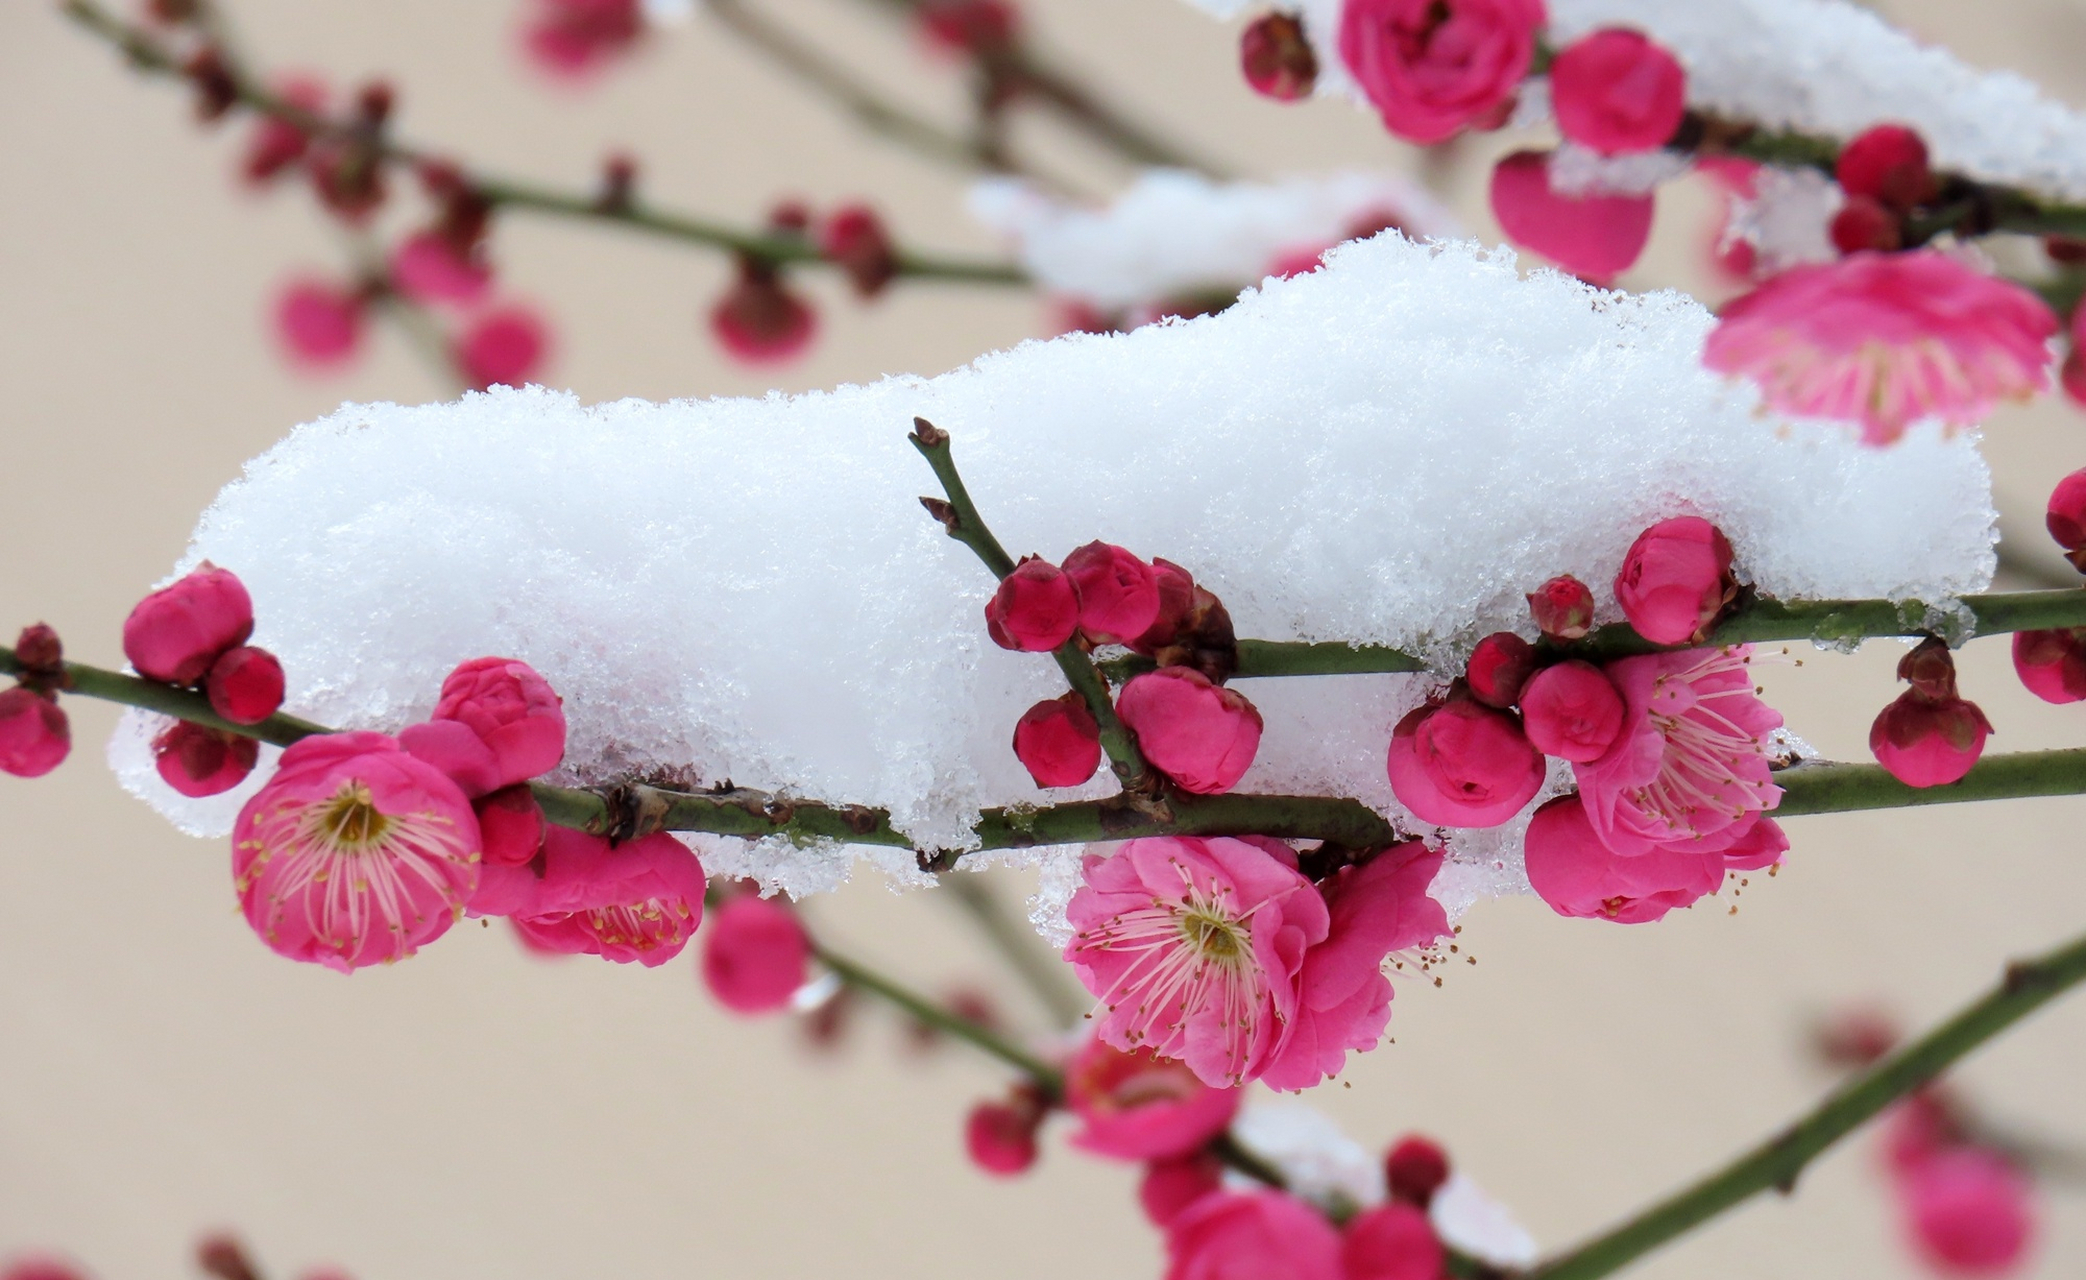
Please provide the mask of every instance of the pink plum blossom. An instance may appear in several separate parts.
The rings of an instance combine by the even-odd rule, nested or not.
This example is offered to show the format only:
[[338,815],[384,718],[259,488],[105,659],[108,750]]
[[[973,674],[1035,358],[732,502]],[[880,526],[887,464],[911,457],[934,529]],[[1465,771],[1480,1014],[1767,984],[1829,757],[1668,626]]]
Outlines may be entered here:
[[1003,1177],[1020,1174],[1032,1166],[1037,1158],[1037,1131],[1046,1113],[1045,1104],[1032,1088],[1018,1086],[1004,1102],[979,1102],[966,1117],[965,1140],[968,1153],[974,1164],[988,1173]]
[[0,693],[0,772],[23,778],[40,777],[50,772],[68,756],[71,743],[68,717],[53,699],[19,685]]
[[1125,1051],[1097,1038],[1088,1041],[1067,1065],[1065,1073],[1065,1102],[1084,1127],[1070,1138],[1075,1145],[1101,1156],[1125,1160],[1147,1160],[1180,1157],[1198,1150],[1228,1127],[1240,1104],[1239,1090],[1206,1084],[1180,1060],[1158,1057],[1149,1047]]
[[473,808],[480,825],[485,875],[489,876],[494,868],[515,868],[528,866],[540,850],[546,825],[541,808],[527,784],[519,783],[490,792],[474,801]]
[[1767,405],[1780,412],[1860,424],[1864,444],[1894,443],[1914,421],[1933,416],[1954,427],[1981,421],[2000,400],[2022,400],[2048,386],[2049,339],[2057,333],[2058,320],[2041,300],[2021,286],[1983,274],[1937,249],[1899,253],[1859,252],[1833,263],[1792,266],[1725,307],[1703,350],[1708,368],[1757,383]]
[[1523,685],[1535,671],[1537,656],[1533,646],[1512,632],[1499,632],[1484,637],[1475,647],[1466,665],[1465,679],[1472,697],[1485,705],[1498,709],[1510,708],[1518,701]]
[[1604,755],[1621,730],[1625,711],[1622,697],[1611,680],[1592,664],[1576,659],[1545,668],[1529,680],[1520,697],[1524,729],[1531,743],[1543,753],[1577,763],[1588,763]]
[[1055,565],[1036,557],[1024,558],[1002,582],[985,607],[988,634],[1001,648],[1029,652],[1048,652],[1069,641],[1078,626],[1080,603],[1073,581]]
[[1182,790],[1198,794],[1220,794],[1233,788],[1251,766],[1262,736],[1263,722],[1255,707],[1236,691],[1216,685],[1191,667],[1169,666],[1131,678],[1117,698],[1117,710],[1122,720],[1135,734],[1147,760]]
[[1525,840],[1525,867],[1532,888],[1555,911],[1565,916],[1635,923],[1655,921],[1674,909],[1688,906],[1719,888],[1727,870],[1747,870],[1775,863],[1787,847],[1786,838],[1774,821],[1761,818],[1747,825],[1744,836],[1721,850],[1700,850],[1684,843],[1654,844],[1639,853],[1622,855],[1598,837],[1580,797],[1564,796],[1543,805],[1532,818]]
[[1643,531],[1631,545],[1613,585],[1617,599],[1632,627],[1648,641],[1666,645],[1701,643],[1735,593],[1738,585],[1732,575],[1733,552],[1729,541],[1713,523],[1699,517],[1685,516],[1661,520]]
[[701,971],[704,982],[714,996],[729,1009],[740,1014],[768,1013],[786,1007],[792,995],[805,983],[811,944],[795,913],[782,903],[748,894],[734,897],[717,910],[703,933]]
[[2011,1271],[2024,1260],[2036,1229],[2031,1184],[2000,1154],[1967,1145],[1941,1151],[1918,1161],[1901,1174],[1904,1211],[1909,1233],[1924,1259],[1938,1272],[1952,1276],[1989,1276]]
[[271,949],[290,958],[319,963],[341,971],[402,959],[441,935],[458,919],[479,878],[480,832],[469,802],[445,774],[411,756],[383,733],[355,732],[307,737],[285,750],[275,775],[241,809],[233,833],[233,875],[247,922]]
[[561,80],[579,80],[594,74],[632,48],[644,31],[640,0],[534,0],[522,32],[524,49],[531,60],[542,70]]
[[1147,1217],[1156,1226],[1166,1228],[1188,1208],[1206,1196],[1217,1193],[1221,1186],[1223,1166],[1215,1156],[1204,1150],[1193,1154],[1149,1162],[1139,1185],[1139,1202]]
[[618,963],[638,962],[649,968],[664,964],[680,954],[702,919],[705,875],[695,854],[669,834],[655,833],[612,846],[607,839],[560,826],[547,828],[543,842],[544,874],[526,904],[511,914],[518,930],[546,949],[599,956]]
[[285,285],[278,295],[273,312],[274,331],[282,347],[296,365],[311,371],[326,371],[340,366],[352,357],[361,345],[367,299],[355,288],[316,278],[300,278]]
[[1298,983],[1307,950],[1328,936],[1329,913],[1319,892],[1274,845],[1229,838],[1156,837],[1126,841],[1112,857],[1089,853],[1083,863],[1084,882],[1067,907],[1075,935],[1064,956],[1104,1007],[1097,1033],[1102,1041],[1125,1051],[1148,1047],[1161,1056],[1181,1059],[1207,1085],[1227,1088],[1257,1077],[1279,1049],[1299,1011]]
[[1443,1280],[1447,1255],[1424,1210],[1409,1203],[1392,1201],[1362,1212],[1345,1224],[1342,1243],[1343,1280]]
[[1602,285],[1637,261],[1648,241],[1654,210],[1653,196],[1608,194],[1566,195],[1551,189],[1546,152],[1520,151],[1503,158],[1494,169],[1489,189],[1490,206],[1502,229],[1515,244],[1538,252],[1572,273]]
[[1767,751],[1771,732],[1782,724],[1782,717],[1758,698],[1751,678],[1749,646],[1661,652],[1619,660],[1603,669],[1624,698],[1625,714],[1621,730],[1607,752],[1592,762],[1573,766],[1586,814],[1599,841],[1624,858],[1666,847],[1713,853],[1746,842],[1763,812],[1778,805],[1782,790],[1771,781]]
[[182,578],[144,598],[129,614],[123,626],[123,649],[134,670],[149,679],[191,686],[202,680],[218,657],[229,649],[245,643],[253,629],[253,607],[246,589],[235,574],[206,562]]
[[1035,704],[1018,719],[1013,736],[1013,750],[1038,787],[1073,787],[1087,782],[1099,767],[1102,753],[1098,725],[1082,696],[1075,692]]
[[1348,0],[1341,12],[1337,46],[1344,62],[1391,132],[1413,143],[1441,142],[1470,127],[1491,127],[1502,122],[1515,93],[1531,66],[1537,33],[1546,18],[1542,0]]
[[472,321],[456,339],[452,355],[459,370],[474,387],[481,389],[496,385],[523,386],[539,372],[548,354],[550,339],[548,327],[536,312],[521,305],[511,305],[486,312]]
[[1279,1089],[1307,1089],[1342,1070],[1348,1050],[1367,1051],[1376,1046],[1388,1021],[1393,989],[1381,966],[1390,953],[1428,945],[1451,931],[1445,911],[1427,892],[1442,863],[1442,853],[1411,843],[1385,850],[1361,866],[1345,866],[1319,885],[1327,904],[1329,924],[1326,939],[1307,950],[1300,975],[1298,1005],[1287,1038],[1260,1078],[1265,1085]]
[[1396,798],[1423,821],[1443,826],[1482,827],[1499,826],[1521,810],[1540,788],[1544,777],[1543,755],[1529,743],[1514,715],[1454,696],[1444,704],[1424,706],[1406,715],[1395,728],[1387,759],[1388,778]]
[[1156,621],[1161,603],[1153,568],[1123,548],[1096,541],[1074,550],[1063,562],[1062,571],[1071,582],[1079,601],[1079,624],[1086,637],[1097,644],[1127,643],[1145,633]]
[[221,794],[240,785],[253,770],[258,758],[258,744],[252,739],[188,721],[176,721],[154,738],[152,746],[157,773],[172,789],[193,799]]
[[205,678],[205,690],[213,709],[229,722],[245,725],[257,724],[274,714],[281,706],[285,690],[285,678],[279,660],[266,650],[244,645],[227,650],[216,659]]
[[1343,1280],[1340,1236],[1322,1213],[1283,1192],[1268,1190],[1247,1193],[1223,1192],[1202,1197],[1178,1214],[1168,1227],[1166,1280]]
[[421,231],[402,239],[391,253],[388,266],[390,281],[400,292],[420,303],[471,306],[483,301],[490,288],[491,273],[486,264],[459,250],[454,241],[437,230]]
[[1605,28],[1582,37],[1558,52],[1550,69],[1553,108],[1560,132],[1572,141],[1605,155],[1656,150],[1676,133],[1685,111],[1686,73],[1671,53],[1639,32],[1623,28]]

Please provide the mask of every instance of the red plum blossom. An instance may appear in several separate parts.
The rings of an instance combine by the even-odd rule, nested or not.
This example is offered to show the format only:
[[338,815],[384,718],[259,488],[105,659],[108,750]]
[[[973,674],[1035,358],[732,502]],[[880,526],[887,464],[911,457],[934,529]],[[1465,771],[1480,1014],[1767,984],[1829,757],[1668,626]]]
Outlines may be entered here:
[[1633,628],[1652,643],[1670,645],[1701,642],[1737,590],[1731,571],[1733,553],[1729,541],[1715,525],[1700,517],[1684,516],[1660,520],[1641,533],[1629,549],[1614,584],[1617,600]]
[[1533,646],[1513,633],[1499,632],[1484,637],[1474,649],[1466,666],[1465,679],[1472,696],[1485,705],[1498,709],[1510,708],[1518,701],[1523,685],[1536,668],[1537,656]]
[[618,963],[637,962],[653,968],[676,957],[693,935],[702,918],[705,875],[694,853],[669,834],[655,833],[614,845],[604,838],[554,825],[546,830],[543,845],[545,871],[526,904],[511,914],[516,926],[527,938],[549,950],[599,956]]
[[1387,759],[1387,771],[1394,795],[1421,820],[1443,826],[1490,827],[1506,822],[1534,797],[1544,778],[1543,755],[1531,745],[1513,714],[1486,707],[1468,698],[1453,698],[1441,705],[1420,707],[1402,718],[1394,731]]
[[1572,273],[1593,282],[1604,284],[1637,261],[1648,241],[1655,205],[1651,195],[1597,194],[1569,195],[1553,190],[1550,184],[1547,153],[1521,150],[1502,159],[1494,169],[1489,188],[1489,204],[1502,229],[1514,243],[1540,253]]
[[41,777],[54,769],[68,756],[71,743],[68,716],[53,700],[25,687],[17,686],[0,693],[0,772],[23,778]]
[[2012,642],[2012,658],[2017,675],[2030,691],[2046,702],[2064,704],[2086,699],[2086,627],[2015,632]]
[[701,973],[706,986],[724,1007],[741,1014],[759,1014],[783,1009],[805,981],[810,957],[810,941],[794,912],[781,903],[748,894],[735,897],[716,910],[702,936]]
[[1502,121],[1533,59],[1537,33],[1546,16],[1542,0],[1348,0],[1342,11],[1338,37],[1339,54],[1388,129],[1408,141],[1425,144],[1443,141],[1470,127],[1492,127]]
[[156,737],[152,745],[157,773],[172,789],[193,799],[221,794],[240,785],[253,770],[258,758],[258,744],[252,739],[188,721],[176,721]]
[[357,290],[325,280],[308,278],[291,281],[278,295],[273,314],[274,329],[279,342],[295,364],[314,371],[336,368],[354,355],[361,344],[367,299]]
[[1520,699],[1524,729],[1531,743],[1542,753],[1577,763],[1590,763],[1605,754],[1621,730],[1625,712],[1623,699],[1611,680],[1592,664],[1576,659],[1544,668],[1524,686]]
[[1630,923],[1652,922],[1719,889],[1727,870],[1747,870],[1777,862],[1787,847],[1786,838],[1773,820],[1759,819],[1747,825],[1744,836],[1722,850],[1704,851],[1681,844],[1653,845],[1638,854],[1620,854],[1597,836],[1579,797],[1563,796],[1546,804],[1534,814],[1525,841],[1525,866],[1532,888],[1552,909],[1562,915]]
[[1222,1192],[1201,1198],[1174,1218],[1168,1229],[1166,1280],[1235,1280],[1247,1276],[1259,1280],[1343,1280],[1340,1236],[1320,1211],[1280,1191],[1267,1190],[1247,1193]]
[[[2064,476],[2053,489],[2046,506],[2046,529],[2076,568],[2086,561],[2086,468]],[[2075,314],[2074,325],[2076,343],[2077,318]]]
[[1158,1056],[1148,1048],[1123,1051],[1098,1038],[1089,1040],[1066,1066],[1064,1101],[1083,1126],[1071,1139],[1074,1144],[1097,1155],[1124,1160],[1152,1160],[1182,1157],[1198,1150],[1228,1127],[1240,1104],[1239,1090],[1205,1084],[1182,1061]]
[[1001,583],[985,608],[988,635],[1002,648],[1028,652],[1048,652],[1069,641],[1079,624],[1080,602],[1072,580],[1056,566],[1038,557],[1025,558]]
[[549,328],[534,311],[516,304],[486,312],[471,322],[454,342],[453,357],[461,373],[476,388],[504,385],[518,387],[527,384],[540,371],[550,347]]
[[1391,1198],[1425,1209],[1435,1193],[1449,1178],[1450,1166],[1446,1153],[1438,1143],[1418,1134],[1407,1134],[1387,1152],[1385,1159],[1386,1184]]
[[144,598],[127,617],[123,629],[123,649],[134,670],[149,679],[191,686],[201,681],[221,654],[246,642],[253,629],[253,607],[245,587],[234,574],[205,562],[191,573]]
[[1081,546],[1065,558],[1061,570],[1071,582],[1079,601],[1079,627],[1096,644],[1126,643],[1143,635],[1157,621],[1161,601],[1153,568],[1123,548],[1097,541]]
[[205,689],[213,709],[228,721],[244,725],[258,724],[276,712],[282,704],[285,690],[285,678],[279,660],[266,650],[243,645],[228,650],[216,659],[205,678]]
[[1686,74],[1672,54],[1639,32],[1622,28],[1607,28],[1586,35],[1557,53],[1550,69],[1553,108],[1560,132],[1569,140],[1605,155],[1656,150],[1676,133],[1685,111]]
[[2029,1181],[1999,1154],[1969,1145],[1931,1154],[1901,1174],[1904,1212],[1909,1232],[1920,1253],[1936,1271],[1949,1276],[1991,1276],[2011,1271],[2023,1261],[2036,1229]]
[[1102,753],[1097,723],[1080,694],[1073,693],[1035,704],[1017,721],[1013,738],[1014,751],[1038,787],[1073,787],[1087,782],[1099,767]]
[[1342,1249],[1344,1280],[1440,1280],[1445,1274],[1446,1252],[1423,1209],[1408,1203],[1392,1201],[1362,1212],[1347,1222],[1343,1232]]
[[1036,1132],[1046,1114],[1045,1105],[1032,1089],[1018,1086],[1006,1101],[978,1103],[966,1118],[965,1137],[967,1151],[973,1163],[986,1172],[1002,1177],[1020,1174],[1033,1165],[1037,1157]]
[[1199,794],[1219,794],[1231,790],[1252,765],[1264,727],[1259,713],[1240,693],[1218,686],[1194,669],[1176,665],[1131,678],[1118,696],[1117,710],[1124,723],[1136,734],[1139,745],[1149,762],[1183,790]]
[[1919,134],[1903,125],[1885,124],[1871,127],[1849,141],[1841,150],[1835,164],[1835,178],[1849,197],[1876,201],[1880,205],[1901,212],[1932,199],[1937,189],[1926,146]]

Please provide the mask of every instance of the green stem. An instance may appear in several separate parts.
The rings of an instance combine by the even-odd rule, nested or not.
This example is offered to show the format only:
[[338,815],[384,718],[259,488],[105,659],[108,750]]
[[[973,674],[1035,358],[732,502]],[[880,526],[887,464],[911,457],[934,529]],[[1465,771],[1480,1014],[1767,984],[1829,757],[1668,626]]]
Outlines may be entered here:
[[1093,1006],[1093,998],[1069,977],[1067,967],[1041,945],[1036,934],[1015,918],[986,883],[976,875],[956,874],[942,880],[940,885],[979,927],[980,931],[1049,1014],[1054,1024],[1062,1028],[1076,1025]]
[[[522,181],[474,173],[463,177],[468,188],[491,205],[604,223],[753,257],[772,264],[834,266],[804,239],[749,231],[695,216],[652,208],[633,200],[607,206],[595,197],[561,191]],[[182,62],[148,30],[122,22],[89,0],[64,0],[61,10],[87,30],[118,47],[138,71],[185,79]],[[900,249],[896,255],[898,276],[957,283],[1020,286],[1030,283],[1024,271],[1013,265],[936,256]],[[355,128],[288,102],[251,79],[235,73],[233,81],[237,102],[250,110],[283,120],[315,138],[355,136]],[[388,162],[406,166],[437,161],[432,151],[394,142],[387,137],[376,140],[376,153]]]
[[2035,960],[2011,964],[1997,987],[1927,1034],[1836,1090],[1806,1116],[1717,1172],[1590,1241],[1539,1266],[1527,1280],[1592,1280],[1620,1269],[1651,1250],[1771,1187],[1788,1192],[1808,1162],[1891,1104],[1929,1082],[1955,1062],[2086,977],[2086,937],[2081,937]]
[[848,985],[889,1002],[916,1019],[975,1046],[1031,1078],[1052,1097],[1060,1096],[1063,1084],[1061,1073],[1053,1066],[994,1031],[949,1010],[868,967],[814,942],[812,955]]
[[1912,787],[1895,779],[1879,765],[1838,762],[1805,762],[1775,774],[1775,781],[1785,789],[1776,818],[1978,801],[2079,794],[2086,791],[2086,748],[2054,750],[1987,755],[1957,783],[1921,788]]

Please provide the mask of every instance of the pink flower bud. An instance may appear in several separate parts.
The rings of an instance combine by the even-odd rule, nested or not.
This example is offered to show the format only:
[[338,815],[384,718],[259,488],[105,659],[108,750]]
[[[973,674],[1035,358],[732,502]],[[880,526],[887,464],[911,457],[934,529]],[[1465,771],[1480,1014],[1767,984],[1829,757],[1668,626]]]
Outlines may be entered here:
[[1446,1253],[1423,1209],[1394,1200],[1358,1214],[1345,1227],[1342,1244],[1343,1280],[1437,1280],[1446,1275]]
[[848,276],[855,291],[862,298],[872,298],[881,293],[897,273],[899,266],[895,248],[882,220],[872,208],[858,204],[844,207],[831,215],[820,230],[819,245],[822,256],[840,266]]
[[1701,643],[1736,592],[1736,583],[1731,573],[1732,547],[1718,528],[1701,517],[1686,516],[1662,520],[1642,532],[1629,549],[1614,585],[1617,600],[1631,624],[1643,638],[1659,645]]
[[253,629],[253,605],[245,587],[234,574],[205,562],[195,571],[144,598],[129,614],[123,628],[123,651],[135,670],[145,678],[181,685],[193,685],[202,680],[222,652],[245,643]]
[[1935,1271],[1953,1275],[1992,1275],[2009,1271],[2021,1263],[2036,1232],[2030,1182],[2000,1155],[1974,1146],[1942,1151],[1918,1162],[1903,1175],[1904,1210],[1915,1245]]
[[978,1103],[966,1119],[965,1136],[969,1157],[979,1168],[997,1176],[1012,1176],[1024,1172],[1035,1163],[1037,1155],[1036,1133],[1046,1111],[1029,1091],[1019,1090],[1007,1101]]
[[1340,1235],[1319,1210],[1281,1191],[1262,1190],[1250,1192],[1222,1192],[1201,1198],[1178,1215],[1169,1226],[1167,1280],[1235,1280],[1242,1277],[1270,1280],[1342,1280]]
[[[486,791],[531,779],[556,767],[565,752],[566,725],[559,696],[540,674],[523,662],[499,657],[481,657],[461,664],[444,680],[432,720],[458,723],[471,730],[492,756],[492,780]],[[467,786],[467,793],[482,794]]]
[[1080,603],[1072,580],[1052,564],[1034,556],[1023,560],[1002,582],[984,610],[989,635],[1001,648],[1030,652],[1049,652],[1070,640],[1079,623]]
[[542,845],[545,823],[541,809],[528,785],[518,783],[491,792],[474,801],[473,809],[479,823],[483,846],[483,861],[486,867],[523,867],[534,860]]
[[88,1273],[68,1262],[50,1256],[24,1255],[9,1259],[0,1270],[0,1280],[90,1280]]
[[817,316],[811,306],[784,287],[776,267],[747,258],[740,263],[736,282],[712,308],[709,319],[711,330],[727,354],[747,364],[760,365],[789,360],[801,355],[812,343],[817,327]]
[[156,769],[163,780],[180,794],[194,798],[212,796],[231,790],[245,780],[258,759],[258,744],[252,739],[186,721],[178,721],[153,740]]
[[390,255],[388,269],[391,282],[403,295],[423,303],[472,307],[484,299],[490,287],[491,271],[485,262],[461,250],[451,238],[436,231],[420,231],[401,240]]
[[1077,787],[1091,778],[1099,765],[1102,755],[1098,725],[1080,694],[1075,692],[1035,704],[1018,720],[1013,737],[1013,750],[1039,787]]
[[1591,631],[1594,607],[1593,597],[1587,585],[1571,575],[1561,575],[1548,581],[1527,596],[1532,616],[1544,635],[1556,640],[1571,641],[1583,638]]
[[296,280],[285,286],[275,300],[275,335],[292,361],[311,370],[330,369],[347,361],[362,344],[363,297],[353,290],[321,280]]
[[1503,231],[1515,243],[1543,255],[1568,271],[1597,283],[1605,283],[1636,262],[1649,238],[1654,202],[1650,195],[1562,195],[1550,189],[1547,153],[1523,150],[1503,158],[1494,169],[1489,190],[1490,206]]
[[1269,12],[1248,25],[1241,34],[1240,56],[1243,73],[1250,87],[1263,96],[1283,102],[1302,100],[1311,94],[1318,72],[1317,58],[1300,21],[1293,13]]
[[1561,134],[1574,142],[1603,154],[1642,152],[1660,148],[1679,128],[1685,109],[1686,73],[1672,54],[1634,29],[1608,28],[1584,36],[1558,53],[1550,70],[1553,108]]
[[1533,646],[1512,632],[1497,632],[1482,639],[1473,651],[1467,665],[1465,679],[1472,696],[1485,705],[1502,709],[1510,707],[1518,700],[1523,686],[1535,669],[1537,657]]
[[1063,563],[1062,572],[1070,579],[1079,600],[1079,624],[1089,640],[1097,644],[1124,643],[1143,635],[1157,620],[1161,602],[1157,581],[1152,567],[1121,547],[1096,541],[1074,550]]
[[1531,745],[1514,716],[1459,697],[1439,706],[1422,706],[1403,718],[1394,730],[1387,761],[1389,780],[1396,798],[1422,820],[1442,826],[1491,827],[1507,821],[1533,797],[1544,779],[1543,755]]
[[1902,245],[1902,228],[1899,216],[1880,202],[1868,196],[1852,196],[1833,217],[1828,231],[1834,247],[1844,255],[1867,250],[1894,251]]
[[706,985],[719,1002],[736,1013],[751,1015],[777,1011],[787,1006],[793,993],[805,984],[810,952],[809,939],[794,913],[782,903],[745,894],[731,899],[716,911],[704,932],[700,971]]
[[550,345],[549,331],[543,320],[527,307],[507,306],[486,313],[473,322],[457,339],[452,355],[462,375],[480,390],[494,385],[523,386],[541,370]]
[[55,701],[20,685],[0,692],[0,771],[17,777],[32,778],[47,774],[66,758],[70,749],[69,718]]
[[645,32],[639,0],[536,0],[522,33],[525,53],[539,69],[560,80],[575,81],[591,76],[628,52]]
[[1193,1204],[1221,1188],[1223,1166],[1216,1157],[1205,1151],[1148,1163],[1139,1184],[1139,1202],[1149,1221],[1163,1230]]
[[922,32],[933,47],[948,53],[977,54],[1001,50],[1012,44],[1020,28],[1020,11],[1007,0],[924,0],[913,7]]
[[1425,1209],[1431,1202],[1433,1195],[1449,1179],[1450,1167],[1445,1151],[1431,1140],[1416,1133],[1404,1136],[1388,1153],[1385,1162],[1387,1184],[1391,1198]]
[[[280,117],[261,114],[250,133],[240,168],[245,181],[256,185],[268,182],[303,159],[309,146],[309,137],[301,128]],[[327,92],[324,83],[308,77],[291,77],[275,85],[276,95],[289,104],[313,113],[322,113],[326,107]]]
[[1143,634],[1128,642],[1133,649],[1148,656],[1176,641],[1194,603],[1196,589],[1192,576],[1182,567],[1162,558],[1155,558],[1151,567],[1159,598],[1159,607],[1153,621]]
[[1532,744],[1543,753],[1576,763],[1589,763],[1602,757],[1621,731],[1625,710],[1623,698],[1610,679],[1590,663],[1572,660],[1543,669],[1528,682],[1521,695],[1522,726]]
[[1927,787],[1957,782],[1976,764],[1992,726],[1977,705],[1959,697],[1935,698],[1911,688],[1883,710],[1872,725],[1869,742],[1872,753],[1891,775],[1909,786]]
[[1261,716],[1248,700],[1234,691],[1216,685],[1198,671],[1184,667],[1167,667],[1132,678],[1117,698],[1118,715],[1135,734],[1147,760],[1181,789],[1198,794],[1218,794],[1230,790],[1248,770],[1256,754],[1263,727]]
[[2086,699],[2086,628],[2015,632],[2012,644],[2012,657],[2017,675],[2028,689],[2044,701],[2062,704]]
[[2074,565],[2086,573],[2086,468],[2066,475],[2054,488],[2046,507],[2046,529]]
[[1933,198],[1935,187],[1925,144],[1915,131],[1900,125],[1878,125],[1857,136],[1843,148],[1834,168],[1838,182],[1849,197],[1868,197],[1897,210],[1904,210]]
[[274,714],[282,705],[285,689],[285,678],[280,662],[268,651],[243,644],[220,655],[205,677],[205,688],[213,709],[227,720],[242,725],[257,724]]

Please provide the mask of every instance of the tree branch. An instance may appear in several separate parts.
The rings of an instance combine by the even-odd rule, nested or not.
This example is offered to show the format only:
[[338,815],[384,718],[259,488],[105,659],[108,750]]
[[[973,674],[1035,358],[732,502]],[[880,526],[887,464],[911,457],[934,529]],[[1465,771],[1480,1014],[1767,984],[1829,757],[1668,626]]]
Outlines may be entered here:
[[1721,1170],[1586,1243],[1539,1266],[1527,1280],[1590,1280],[1613,1273],[1646,1253],[1770,1187],[1788,1192],[1811,1160],[1892,1103],[1937,1077],[1942,1071],[2086,977],[2086,936],[2031,961],[2012,964],[1997,987],[1930,1032],[1835,1091],[1804,1117]]

